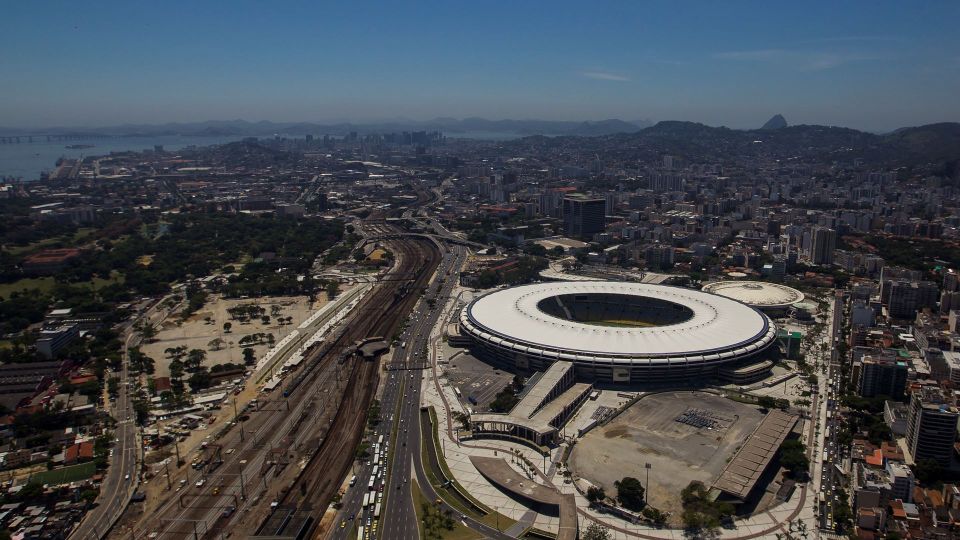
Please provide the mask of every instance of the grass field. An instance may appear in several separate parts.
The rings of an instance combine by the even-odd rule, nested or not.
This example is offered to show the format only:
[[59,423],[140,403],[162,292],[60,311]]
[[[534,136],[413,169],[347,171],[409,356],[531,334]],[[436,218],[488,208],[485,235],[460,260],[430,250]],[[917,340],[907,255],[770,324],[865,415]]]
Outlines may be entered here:
[[[54,286],[56,282],[53,277],[40,277],[38,278],[24,278],[11,283],[0,284],[0,297],[8,298],[12,292],[38,289],[43,293],[49,292]],[[97,278],[87,282],[72,284],[75,286],[86,286],[98,289],[111,284],[124,282],[124,276],[120,272],[113,271],[109,279]]]
[[[418,528],[420,532],[420,538],[425,540],[427,537],[424,525],[424,502],[431,508],[434,506],[422,493],[415,479],[411,484],[414,505],[418,520]],[[443,540],[470,540],[482,538],[482,535],[473,531],[464,525],[457,519],[452,530],[441,530]],[[429,538],[436,538],[436,528]],[[434,513],[433,509],[430,513]]]
[[56,281],[51,277],[44,277],[40,278],[24,278],[11,283],[6,283],[0,284],[0,297],[8,298],[12,292],[29,290],[34,289],[38,289],[44,293],[49,292],[53,287]]
[[32,482],[51,485],[59,485],[91,478],[96,473],[96,466],[94,462],[90,462],[48,471],[43,471],[32,476],[30,480]]
[[608,320],[601,320],[587,321],[587,324],[591,324],[600,326],[615,327],[627,327],[642,328],[659,326],[656,324],[638,320],[630,320],[626,319],[622,320],[612,319]]
[[6,248],[8,252],[14,255],[24,255],[50,247],[73,247],[89,239],[95,229],[91,228],[79,228],[74,235],[63,235],[51,238],[47,238],[24,246],[10,246]]

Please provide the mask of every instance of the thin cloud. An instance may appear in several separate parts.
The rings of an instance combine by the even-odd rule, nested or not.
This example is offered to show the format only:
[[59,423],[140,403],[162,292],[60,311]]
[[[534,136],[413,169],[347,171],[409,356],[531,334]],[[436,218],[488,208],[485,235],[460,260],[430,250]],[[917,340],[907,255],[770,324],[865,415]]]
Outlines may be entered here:
[[817,71],[835,68],[849,63],[881,59],[881,56],[856,53],[834,52],[800,51],[781,49],[759,49],[757,50],[735,51],[720,52],[713,55],[716,59],[736,61],[774,62],[803,71]]
[[613,81],[622,82],[631,80],[629,77],[616,73],[604,71],[584,71],[579,74],[583,77],[598,80]]
[[807,44],[816,43],[844,43],[867,42],[901,42],[906,41],[902,38],[897,36],[835,36],[833,37],[812,38],[799,41],[798,43],[803,43]]

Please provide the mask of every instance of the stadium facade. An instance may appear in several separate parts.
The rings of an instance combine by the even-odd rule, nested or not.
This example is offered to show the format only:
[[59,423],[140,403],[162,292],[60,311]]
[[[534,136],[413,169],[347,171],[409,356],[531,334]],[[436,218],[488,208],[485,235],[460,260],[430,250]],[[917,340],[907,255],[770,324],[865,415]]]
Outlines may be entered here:
[[498,290],[472,301],[460,312],[460,334],[471,341],[476,352],[487,360],[514,371],[544,371],[555,361],[568,361],[574,365],[578,378],[599,381],[623,383],[671,382],[713,378],[739,383],[752,382],[769,374],[776,345],[777,328],[771,319],[759,310],[732,299],[692,289],[650,284],[601,281],[577,281],[534,284]]

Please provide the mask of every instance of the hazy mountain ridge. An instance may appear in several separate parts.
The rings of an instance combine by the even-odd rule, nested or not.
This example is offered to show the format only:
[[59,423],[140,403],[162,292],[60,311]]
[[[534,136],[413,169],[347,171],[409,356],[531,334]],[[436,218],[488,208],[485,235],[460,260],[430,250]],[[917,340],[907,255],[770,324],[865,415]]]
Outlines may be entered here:
[[428,130],[439,130],[451,136],[480,132],[510,134],[521,136],[540,134],[551,135],[572,135],[589,136],[635,132],[650,125],[633,123],[615,119],[595,121],[559,121],[528,119],[524,120],[491,120],[473,117],[461,119],[440,117],[428,121],[399,120],[365,123],[342,122],[338,123],[284,122],[233,120],[156,124],[127,124],[94,128],[78,127],[59,127],[39,129],[29,129],[0,127],[0,134],[19,135],[45,135],[49,134],[99,136],[105,135],[126,137],[139,136],[264,136],[274,134],[301,136],[309,134],[317,136],[327,135],[342,136],[354,131],[361,134]]
[[[583,146],[642,147],[654,152],[682,154],[712,155],[718,158],[737,155],[754,156],[775,156],[782,159],[797,158],[811,159],[860,157],[878,163],[907,162],[911,163],[948,161],[960,159],[960,123],[941,123],[900,129],[888,134],[876,134],[843,127],[812,125],[797,125],[774,129],[739,130],[685,121],[663,121],[635,133],[610,135],[580,140]],[[570,144],[576,137],[557,138],[552,141],[545,137],[522,139],[536,145],[554,145]]]

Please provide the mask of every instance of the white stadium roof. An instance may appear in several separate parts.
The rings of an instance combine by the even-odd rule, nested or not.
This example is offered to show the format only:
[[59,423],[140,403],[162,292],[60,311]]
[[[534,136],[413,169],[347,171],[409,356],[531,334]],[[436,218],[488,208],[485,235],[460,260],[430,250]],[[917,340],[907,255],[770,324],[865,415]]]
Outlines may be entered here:
[[703,291],[730,298],[758,308],[786,308],[804,299],[803,293],[791,287],[774,283],[755,281],[719,281],[704,285]]
[[[625,361],[644,359],[650,363],[675,362],[708,362],[745,356],[766,347],[775,339],[776,329],[768,317],[751,307],[727,298],[690,289],[650,284],[602,281],[541,283],[499,290],[472,302],[461,314],[461,325],[476,338],[520,352],[576,361],[600,358]],[[678,323],[649,327],[618,327],[577,322],[547,314],[538,307],[538,303],[548,298],[572,294],[601,294],[634,295],[681,305],[692,311],[692,316]]]

